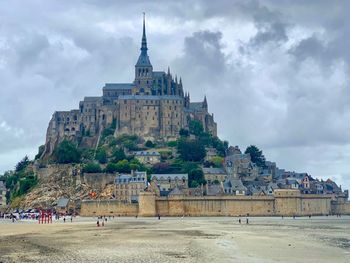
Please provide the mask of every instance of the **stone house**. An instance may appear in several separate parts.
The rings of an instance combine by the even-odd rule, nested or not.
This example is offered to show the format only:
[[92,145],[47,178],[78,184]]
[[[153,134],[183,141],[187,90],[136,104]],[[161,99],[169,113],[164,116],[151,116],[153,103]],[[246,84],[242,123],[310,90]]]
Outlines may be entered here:
[[142,191],[147,187],[147,176],[146,172],[141,172],[137,171],[130,174],[119,174],[115,179],[115,195],[116,199],[122,202],[129,203],[134,202],[138,202],[139,194]]
[[205,161],[210,161],[212,158],[217,156],[217,154],[218,154],[216,149],[212,147],[206,147],[206,152]]
[[144,164],[152,164],[159,163],[161,159],[161,156],[159,152],[155,151],[135,151],[134,154],[135,158],[140,162]]
[[246,195],[247,189],[243,184],[241,180],[239,179],[229,178],[225,180],[223,184],[224,192],[225,194],[232,195]]
[[212,184],[213,182],[217,180],[217,181],[222,182],[227,178],[227,175],[224,169],[222,168],[212,168],[214,167],[207,168],[203,167],[202,169],[203,171],[204,177],[208,184]]
[[170,191],[176,188],[176,187],[183,188],[188,188],[188,174],[152,174],[151,177],[151,181],[159,190],[160,191]]
[[64,215],[68,213],[69,213],[69,208],[70,200],[71,199],[62,197],[58,199],[56,207],[56,212],[59,214]]

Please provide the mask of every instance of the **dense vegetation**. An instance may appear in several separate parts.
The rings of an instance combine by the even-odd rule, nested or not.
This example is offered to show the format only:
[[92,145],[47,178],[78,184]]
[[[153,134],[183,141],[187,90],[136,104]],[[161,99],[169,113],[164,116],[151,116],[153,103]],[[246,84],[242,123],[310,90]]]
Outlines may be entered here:
[[38,182],[37,178],[32,171],[29,171],[26,169],[31,162],[26,155],[16,166],[14,171],[5,172],[4,176],[0,176],[0,180],[5,181],[6,188],[8,189],[7,195],[7,199],[12,202],[16,199],[20,198],[31,190]]

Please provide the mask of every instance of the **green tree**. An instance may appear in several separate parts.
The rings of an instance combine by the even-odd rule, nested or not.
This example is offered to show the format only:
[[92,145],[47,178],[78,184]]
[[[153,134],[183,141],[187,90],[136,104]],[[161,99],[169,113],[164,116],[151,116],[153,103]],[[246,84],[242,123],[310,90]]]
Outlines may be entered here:
[[124,149],[118,148],[114,150],[113,155],[114,162],[116,162],[126,159],[126,156],[123,150]]
[[263,168],[266,167],[265,160],[265,158],[262,151],[257,147],[255,145],[251,145],[247,147],[245,151],[245,154],[250,154],[251,160],[254,163],[259,167]]
[[222,167],[224,159],[223,157],[219,156],[215,156],[211,158],[211,162],[213,163],[215,167],[219,168]]
[[117,172],[124,173],[129,173],[131,170],[130,165],[128,161],[129,160],[123,159],[125,160],[122,160],[118,162],[117,161],[116,169],[117,167]]
[[15,171],[18,172],[23,170],[27,167],[30,162],[28,156],[26,155],[20,162],[19,161],[15,167]]
[[176,147],[177,145],[177,141],[169,141],[167,144],[168,147]]
[[76,145],[69,141],[65,140],[58,145],[54,152],[54,157],[57,162],[62,164],[73,163],[79,163],[81,158],[81,154],[79,150],[77,149]]
[[184,128],[180,129],[179,134],[181,137],[188,137],[190,135],[188,130],[186,129],[182,129]]
[[82,168],[83,173],[100,173],[102,170],[99,164],[95,163],[89,163],[85,165],[84,164],[83,170]]
[[191,120],[189,124],[189,130],[190,134],[192,134],[196,136],[200,136],[203,132],[204,131],[203,126],[201,122],[196,120]]
[[116,163],[108,163],[105,169],[105,172],[108,173],[113,173],[117,172],[117,170],[118,168]]
[[202,161],[206,154],[205,148],[204,147],[198,140],[194,140],[186,138],[180,138],[178,142],[178,146],[177,148],[180,155],[180,158],[185,161],[192,161],[197,162]]
[[105,148],[98,148],[96,152],[96,154],[95,158],[99,163],[103,164],[107,163],[107,153]]
[[152,141],[148,140],[147,140],[145,144],[145,147],[150,148],[154,148],[155,146],[155,145]]
[[194,169],[190,171],[188,175],[189,177],[189,186],[193,187],[197,187],[192,185],[198,185],[196,186],[203,184],[205,185],[207,183],[205,179],[204,180],[204,175],[202,169]]

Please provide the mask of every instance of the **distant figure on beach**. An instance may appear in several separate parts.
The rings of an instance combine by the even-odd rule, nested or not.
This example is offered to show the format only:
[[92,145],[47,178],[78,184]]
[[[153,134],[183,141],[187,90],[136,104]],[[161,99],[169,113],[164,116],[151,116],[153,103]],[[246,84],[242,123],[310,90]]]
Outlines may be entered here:
[[97,220],[97,227],[101,226],[100,225],[99,220]]
[[241,219],[240,217],[238,221],[239,223],[240,225],[241,223]]
[[295,215],[293,215],[293,219],[295,219]]
[[64,216],[63,220],[65,224],[66,221],[66,218]]
[[158,220],[160,220],[160,214],[158,214]]
[[284,219],[284,216],[282,214],[282,219]]
[[70,220],[72,224],[73,217],[72,215],[70,219]]
[[246,222],[246,224],[249,224],[249,219],[247,217]]
[[309,215],[309,220],[311,217],[311,215]]

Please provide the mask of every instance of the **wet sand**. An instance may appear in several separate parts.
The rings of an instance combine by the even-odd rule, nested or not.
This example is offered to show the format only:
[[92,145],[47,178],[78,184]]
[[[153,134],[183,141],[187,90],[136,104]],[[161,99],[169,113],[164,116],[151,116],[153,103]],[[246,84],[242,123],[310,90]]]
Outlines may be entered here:
[[173,262],[323,262],[350,262],[350,217],[343,216],[342,218],[330,217],[295,218],[249,218],[249,225],[245,225],[245,218],[242,218],[242,225],[238,224],[238,219],[225,217],[193,218],[141,218],[117,218],[109,220],[104,227],[96,227],[96,218],[74,218],[73,223],[60,221],[49,225],[40,225],[36,223],[21,222],[13,223],[9,221],[0,220],[0,262]]

